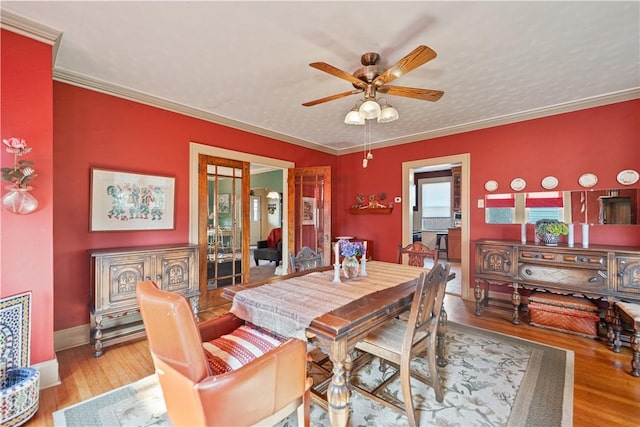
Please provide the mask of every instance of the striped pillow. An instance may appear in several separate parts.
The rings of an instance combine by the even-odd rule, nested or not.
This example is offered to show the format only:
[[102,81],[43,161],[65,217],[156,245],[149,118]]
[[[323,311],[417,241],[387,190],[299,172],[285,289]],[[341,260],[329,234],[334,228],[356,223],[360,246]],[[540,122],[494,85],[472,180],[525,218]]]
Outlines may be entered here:
[[231,333],[208,342],[204,342],[203,346],[207,360],[213,375],[216,375],[235,370],[275,348],[282,344],[286,340],[250,325],[242,325]]

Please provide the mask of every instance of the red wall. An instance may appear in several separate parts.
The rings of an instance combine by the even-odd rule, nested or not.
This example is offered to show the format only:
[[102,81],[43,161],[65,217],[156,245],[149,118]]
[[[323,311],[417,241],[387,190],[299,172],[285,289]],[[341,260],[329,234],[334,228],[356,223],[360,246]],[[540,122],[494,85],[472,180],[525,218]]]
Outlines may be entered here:
[[[523,177],[527,183],[526,191],[545,191],[541,186],[542,177],[555,175],[559,181],[558,190],[579,190],[578,177],[585,172],[595,173],[600,179],[594,189],[620,188],[615,176],[623,169],[640,169],[640,100],[626,102],[502,126],[387,148],[373,150],[374,158],[364,170],[361,165],[362,154],[358,153],[339,157],[334,180],[340,190],[334,193],[333,201],[338,205],[334,215],[334,234],[366,237],[376,242],[375,257],[380,260],[395,261],[397,257],[397,243],[401,242],[402,210],[398,205],[391,215],[352,216],[348,211],[358,193],[368,194],[386,192],[391,199],[402,194],[402,162],[460,154],[470,152],[470,239],[490,238],[520,240],[520,226],[489,225],[484,223],[484,209],[476,208],[476,200],[485,198],[484,183],[491,178],[499,183],[499,192],[510,192],[509,185],[514,177]],[[640,246],[640,227],[594,225],[590,232],[590,244],[603,244]],[[576,243],[580,242],[581,235],[576,231]]]
[[[90,249],[188,242],[189,182],[189,143],[194,142],[294,162],[296,166],[331,166],[335,169],[336,160],[335,156],[245,132],[62,83],[54,82],[54,167],[56,172],[54,188],[55,298],[54,330],[59,330],[89,323],[90,270],[88,252]],[[175,230],[164,231],[114,232],[89,232],[90,180],[90,169],[94,167],[151,174],[176,176],[176,193]]]
[[[1,109],[1,138],[19,137],[24,139],[32,151],[22,158],[35,162],[34,167],[38,176],[31,181],[32,193],[38,201],[39,207],[34,213],[27,215],[16,215],[0,209],[0,297],[6,297],[31,291],[31,363],[36,364],[54,358],[52,321],[53,317],[53,193],[53,175],[52,67],[52,48],[48,45],[2,29],[0,36],[1,87],[0,91]],[[1,148],[1,167],[13,167],[13,156]],[[4,196],[7,183],[3,181],[0,193]]]

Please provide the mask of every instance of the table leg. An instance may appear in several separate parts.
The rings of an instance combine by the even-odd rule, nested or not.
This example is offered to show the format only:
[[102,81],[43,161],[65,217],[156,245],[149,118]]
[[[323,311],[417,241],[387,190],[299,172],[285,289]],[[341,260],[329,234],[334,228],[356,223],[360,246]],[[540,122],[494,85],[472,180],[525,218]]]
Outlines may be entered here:
[[329,418],[332,427],[345,427],[347,423],[349,412],[349,391],[345,376],[345,364],[348,358],[347,344],[346,339],[337,339],[331,343],[330,350],[330,358],[333,365],[333,375],[332,380],[328,387],[327,395]]
[[519,317],[519,308],[521,300],[518,290],[518,285],[514,283],[513,288],[513,292],[511,300],[512,304],[514,307],[513,315],[512,316],[512,323],[516,325],[520,324]]
[[481,312],[480,311],[480,307],[483,294],[482,290],[480,286],[480,281],[476,279],[475,283],[474,292],[474,296],[476,300],[476,306],[475,315],[480,316]]

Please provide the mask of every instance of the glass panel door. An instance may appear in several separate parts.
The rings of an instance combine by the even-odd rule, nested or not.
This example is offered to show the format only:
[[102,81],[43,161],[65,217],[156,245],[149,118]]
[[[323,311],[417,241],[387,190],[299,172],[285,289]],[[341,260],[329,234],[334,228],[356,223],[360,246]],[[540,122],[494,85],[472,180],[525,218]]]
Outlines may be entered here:
[[249,230],[249,204],[248,163],[201,155],[199,163],[199,199],[207,203],[200,203],[199,218],[201,252],[200,263],[200,288],[201,294],[200,303],[201,309],[216,306],[229,302],[221,297],[223,287],[242,283],[248,281],[249,259],[249,251],[248,236],[243,235]]
[[289,203],[288,219],[289,223],[289,249],[294,256],[303,247],[308,247],[317,253],[323,253],[323,265],[329,265],[331,261],[330,239],[331,231],[331,174],[330,167],[310,167],[308,168],[298,168],[290,169],[288,177]]

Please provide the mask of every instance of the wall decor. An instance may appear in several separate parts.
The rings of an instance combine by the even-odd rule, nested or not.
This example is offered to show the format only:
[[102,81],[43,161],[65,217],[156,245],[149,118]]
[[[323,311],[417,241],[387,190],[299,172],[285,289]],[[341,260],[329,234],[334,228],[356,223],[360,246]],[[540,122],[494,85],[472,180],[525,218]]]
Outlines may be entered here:
[[498,185],[497,181],[493,180],[487,180],[484,186],[486,191],[491,192],[495,191],[498,189]]
[[311,197],[302,197],[302,225],[315,225],[316,221],[315,222],[316,216],[316,202],[315,198]]
[[174,229],[175,187],[175,177],[142,174],[92,168],[91,173],[91,198],[90,231],[122,231],[145,230],[163,230]]
[[222,193],[218,195],[217,199],[217,203],[218,213],[221,214],[229,214],[230,212],[230,194],[226,193]]
[[543,178],[541,182],[542,187],[548,190],[554,189],[556,188],[558,184],[558,180],[556,177],[552,176],[548,176],[544,178]]
[[526,186],[526,182],[524,179],[520,178],[516,178],[511,181],[510,185],[513,191],[520,191],[524,189]]
[[578,182],[582,187],[588,188],[592,187],[597,184],[598,180],[598,178],[595,174],[591,173],[585,173],[579,177]]
[[620,184],[625,185],[631,185],[636,183],[640,179],[640,175],[637,171],[629,169],[630,170],[624,170],[617,174],[617,180]]

